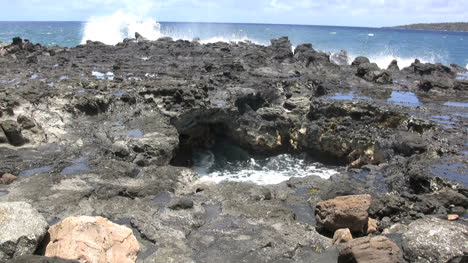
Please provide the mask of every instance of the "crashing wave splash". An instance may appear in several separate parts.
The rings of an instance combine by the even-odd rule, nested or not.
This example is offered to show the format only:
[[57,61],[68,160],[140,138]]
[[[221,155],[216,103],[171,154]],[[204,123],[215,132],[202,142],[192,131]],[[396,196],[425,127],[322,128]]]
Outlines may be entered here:
[[[156,40],[162,37],[171,37],[175,39],[180,39],[192,41],[196,37],[190,32],[169,32],[163,33],[161,30],[161,25],[155,20],[151,18],[141,18],[145,16],[132,15],[120,10],[110,16],[94,17],[85,23],[83,30],[83,37],[81,43],[84,44],[88,40],[99,41],[110,45],[114,45],[126,38],[135,38],[135,32],[139,33],[144,37],[150,40]],[[386,69],[392,60],[397,60],[400,68],[408,67],[414,62],[415,58],[403,57],[397,55],[393,52],[387,50],[377,54],[360,54],[368,57],[371,61],[376,63],[381,69]],[[267,45],[269,43],[255,40],[244,35],[236,34],[228,34],[220,36],[215,36],[199,40],[200,43],[205,44],[219,42],[244,42],[248,41],[260,45]],[[424,63],[446,62],[440,55],[430,54],[423,57],[419,57],[420,61]],[[351,62],[354,60],[355,56],[350,55],[348,61]]]
[[139,33],[149,40],[156,40],[162,37],[160,29],[160,24],[153,19],[149,18],[142,20],[136,16],[125,13],[122,11],[118,11],[110,16],[96,17],[92,18],[85,24],[83,32],[82,44],[86,43],[87,40],[98,41],[111,45],[114,45],[126,38],[135,38],[135,32]]

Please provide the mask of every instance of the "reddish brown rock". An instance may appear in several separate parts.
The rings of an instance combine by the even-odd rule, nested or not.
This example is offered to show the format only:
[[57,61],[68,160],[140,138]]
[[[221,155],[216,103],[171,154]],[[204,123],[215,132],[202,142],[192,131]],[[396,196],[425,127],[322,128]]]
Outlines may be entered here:
[[351,232],[367,234],[368,212],[371,202],[371,195],[355,195],[353,196],[341,196],[327,201],[319,202],[316,206],[316,215],[317,223],[328,230],[333,232],[338,229],[349,228]]
[[50,238],[50,242],[46,247],[45,256],[50,257],[58,257],[66,259],[78,260],[91,263],[111,263],[115,262],[124,263],[131,263],[135,262],[139,251],[139,245],[131,229],[113,223],[107,219],[100,217],[94,217],[82,216],[80,217],[70,217],[55,225],[49,229]]
[[377,262],[382,263],[398,263],[403,262],[403,257],[402,252],[396,244],[386,237],[382,236],[375,237],[364,237],[355,239],[340,246],[339,251],[340,254],[338,262],[343,263],[353,262],[360,263],[373,263]]
[[344,243],[352,240],[353,238],[353,237],[349,229],[347,228],[345,229],[339,229],[335,231],[333,238],[333,244]]
[[9,173],[7,173],[3,174],[0,178],[0,184],[5,184],[7,185],[13,183],[17,178],[17,176],[15,176]]

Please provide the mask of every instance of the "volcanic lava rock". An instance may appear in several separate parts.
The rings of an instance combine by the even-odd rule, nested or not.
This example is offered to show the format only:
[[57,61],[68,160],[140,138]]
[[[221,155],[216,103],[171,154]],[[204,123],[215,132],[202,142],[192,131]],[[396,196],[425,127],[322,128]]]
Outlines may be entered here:
[[377,237],[364,237],[355,239],[341,245],[339,249],[340,251],[340,256],[338,260],[339,263],[349,263],[353,262],[362,263],[381,262],[392,263],[403,263],[403,254],[399,247],[396,244],[386,237],[382,236]]
[[333,244],[344,243],[345,243],[352,240],[353,238],[353,237],[349,229],[347,228],[345,229],[340,229],[336,230],[333,236]]
[[401,70],[400,69],[398,65],[398,61],[396,60],[392,60],[387,69],[388,70],[393,72]]
[[70,217],[55,225],[49,229],[50,240],[45,249],[45,255],[49,257],[57,257],[78,260],[84,260],[88,262],[110,263],[114,262],[131,263],[135,262],[140,248],[138,242],[130,229],[126,227],[115,224],[104,218],[100,217],[90,217],[83,216],[79,217]]
[[0,202],[0,262],[9,262],[14,259],[21,256],[33,254],[41,241],[46,234],[48,225],[43,216],[29,204],[24,202]]
[[368,217],[368,213],[371,202],[371,195],[355,195],[353,196],[342,196],[329,200],[317,203],[316,208],[316,215],[317,223],[328,230],[333,232],[339,229],[348,228],[355,233],[367,233]]
[[358,67],[362,64],[366,64],[371,62],[370,61],[367,57],[360,56],[355,58],[351,65],[354,67]]
[[16,121],[12,120],[6,120],[1,123],[1,126],[10,144],[11,144],[15,146],[20,146],[24,145],[27,141],[22,135],[22,131],[20,127]]
[[403,234],[403,248],[406,258],[412,262],[420,263],[427,262],[433,262],[437,263],[448,262],[465,262],[462,260],[466,260],[468,248],[468,226],[454,222],[431,217],[415,221],[408,226],[408,231]]

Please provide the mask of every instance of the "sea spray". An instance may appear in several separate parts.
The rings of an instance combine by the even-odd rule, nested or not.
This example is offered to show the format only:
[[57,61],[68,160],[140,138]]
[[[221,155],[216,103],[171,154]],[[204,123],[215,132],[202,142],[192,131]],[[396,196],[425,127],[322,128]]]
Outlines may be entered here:
[[91,18],[88,22],[85,23],[83,31],[83,37],[81,43],[84,44],[87,40],[98,41],[111,45],[114,45],[120,42],[125,38],[134,38],[135,33],[138,32],[146,38],[152,40],[156,40],[162,36],[160,30],[160,24],[151,18],[139,18],[138,16],[129,14],[122,11],[118,11],[113,14],[108,16],[96,17]]

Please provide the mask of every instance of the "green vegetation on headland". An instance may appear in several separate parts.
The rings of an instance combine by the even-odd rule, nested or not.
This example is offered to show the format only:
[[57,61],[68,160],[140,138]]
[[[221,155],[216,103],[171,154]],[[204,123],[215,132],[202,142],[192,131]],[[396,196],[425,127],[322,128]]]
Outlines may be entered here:
[[399,26],[391,27],[393,28],[408,29],[427,30],[431,30],[452,31],[468,31],[468,22],[458,22],[456,23],[434,23],[422,24],[424,23]]

